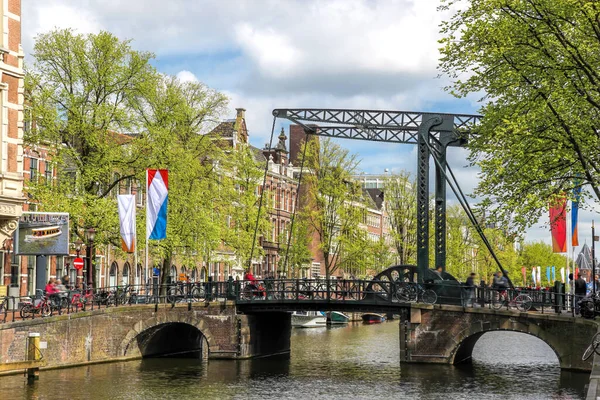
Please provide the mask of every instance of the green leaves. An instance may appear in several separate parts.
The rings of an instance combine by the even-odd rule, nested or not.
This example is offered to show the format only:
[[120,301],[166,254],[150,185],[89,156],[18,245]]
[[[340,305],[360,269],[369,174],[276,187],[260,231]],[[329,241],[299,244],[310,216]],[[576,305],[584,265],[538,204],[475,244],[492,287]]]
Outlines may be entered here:
[[491,208],[492,216],[511,229],[521,230],[535,222],[547,207],[547,200],[553,195],[573,188],[576,177],[581,177],[581,182],[597,200],[600,196],[598,185],[600,174],[599,132],[600,124],[600,75],[596,69],[600,59],[600,30],[598,26],[600,6],[597,2],[581,0],[479,0],[448,2],[442,7],[452,6],[459,9],[451,19],[442,25],[442,32],[440,69],[453,80],[448,90],[460,97],[483,93],[481,112],[484,116],[483,123],[470,141],[471,161],[481,167],[483,175],[476,192],[498,207]]
[[346,262],[350,262],[351,257],[357,252],[350,248],[359,241],[360,232],[359,224],[362,220],[363,211],[361,207],[362,193],[357,183],[352,181],[352,176],[356,170],[358,163],[358,158],[328,139],[319,141],[310,139],[304,146],[308,146],[304,162],[305,173],[303,185],[306,185],[307,191],[302,212],[307,219],[311,232],[317,233],[318,241],[318,246],[324,257],[326,274],[328,278],[339,266],[340,261],[346,258]]

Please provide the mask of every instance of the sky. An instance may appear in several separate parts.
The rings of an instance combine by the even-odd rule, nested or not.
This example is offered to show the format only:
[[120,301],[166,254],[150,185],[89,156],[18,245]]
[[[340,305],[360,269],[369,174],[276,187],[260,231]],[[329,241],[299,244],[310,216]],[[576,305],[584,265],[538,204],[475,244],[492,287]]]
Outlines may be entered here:
[[[27,62],[37,34],[57,28],[72,28],[81,33],[96,33],[104,29],[123,39],[131,39],[134,49],[155,52],[155,66],[160,72],[177,76],[183,80],[198,80],[226,94],[230,100],[228,118],[235,117],[235,108],[245,108],[251,144],[261,149],[269,140],[273,121],[272,110],[276,108],[337,108],[390,110],[476,114],[478,109],[477,98],[456,99],[442,89],[450,82],[438,72],[439,23],[450,15],[437,10],[439,0],[168,0],[24,0],[22,4],[22,40]],[[387,169],[393,172],[404,170],[416,174],[416,146],[409,145],[340,140],[341,145],[360,156],[362,172],[381,175]],[[470,194],[477,183],[478,168],[467,166],[466,149],[452,148],[448,150],[448,161],[464,191]],[[545,217],[526,232],[525,241],[552,241]],[[580,243],[591,243],[591,221],[596,213],[583,209],[580,213]],[[276,120],[276,132],[288,125],[284,120]]]

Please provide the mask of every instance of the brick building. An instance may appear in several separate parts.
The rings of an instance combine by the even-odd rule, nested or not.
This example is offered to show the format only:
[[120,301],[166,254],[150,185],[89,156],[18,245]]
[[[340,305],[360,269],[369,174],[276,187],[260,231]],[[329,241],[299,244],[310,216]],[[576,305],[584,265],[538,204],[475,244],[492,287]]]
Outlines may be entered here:
[[21,0],[2,0],[0,4],[0,70],[1,77],[0,92],[0,245],[3,251],[3,257],[0,270],[0,283],[7,284],[20,285],[23,271],[18,271],[18,266],[9,255],[12,248],[12,235],[18,224],[18,218],[21,214],[24,201],[23,192],[23,123],[24,81],[23,61],[24,55],[21,45]]
[[[249,144],[249,135],[245,120],[245,109],[237,108],[236,118],[221,122],[213,131],[234,151],[241,144],[248,145],[257,162],[263,166],[267,165],[267,172],[264,189],[270,197],[272,206],[269,210],[269,219],[271,228],[266,237],[260,237],[259,242],[264,251],[264,256],[260,258],[254,257],[252,266],[254,273],[262,277],[278,275],[283,259],[283,247],[288,238],[287,233],[290,227],[292,214],[295,208],[298,185],[293,173],[294,169],[289,160],[289,154],[286,143],[287,138],[282,128],[276,145],[270,149],[268,142],[262,150]],[[208,273],[216,280],[227,279],[228,275],[242,278],[244,266],[235,264],[235,254],[222,247],[220,256],[221,260],[207,265]],[[259,192],[264,192],[260,181]]]

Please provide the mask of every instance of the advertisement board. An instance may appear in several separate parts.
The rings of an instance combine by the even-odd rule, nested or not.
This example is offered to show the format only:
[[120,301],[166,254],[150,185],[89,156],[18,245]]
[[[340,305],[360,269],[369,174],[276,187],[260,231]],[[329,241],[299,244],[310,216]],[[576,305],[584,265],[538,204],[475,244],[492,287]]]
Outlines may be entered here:
[[23,212],[19,220],[15,252],[19,255],[69,255],[69,213]]

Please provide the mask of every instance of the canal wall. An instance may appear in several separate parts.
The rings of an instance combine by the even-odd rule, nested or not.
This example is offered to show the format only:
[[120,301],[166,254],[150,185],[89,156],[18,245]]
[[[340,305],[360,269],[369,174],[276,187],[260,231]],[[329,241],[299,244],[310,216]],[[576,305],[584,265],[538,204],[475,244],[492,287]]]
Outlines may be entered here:
[[40,353],[46,368],[72,366],[92,363],[127,360],[160,354],[161,347],[165,352],[193,350],[208,358],[247,358],[277,354],[290,351],[290,313],[267,313],[259,315],[237,315],[234,302],[204,303],[165,305],[137,305],[88,311],[43,318],[0,324],[0,364],[22,361],[27,358],[26,349],[27,338],[30,332],[40,333]]

